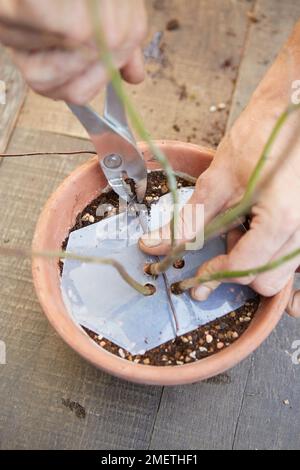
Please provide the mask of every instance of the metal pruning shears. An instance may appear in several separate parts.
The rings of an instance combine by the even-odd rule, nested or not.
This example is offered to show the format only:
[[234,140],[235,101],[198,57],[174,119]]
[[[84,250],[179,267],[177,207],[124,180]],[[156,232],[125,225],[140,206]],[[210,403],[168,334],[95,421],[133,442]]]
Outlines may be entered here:
[[[81,106],[70,104],[68,106],[87,131],[96,149],[101,167],[110,185],[113,189],[121,198],[130,203],[137,199],[138,203],[142,201],[145,195],[147,183],[147,169],[141,152],[138,150],[135,139],[129,127],[124,106],[110,83],[107,87],[104,114],[103,118],[90,108],[86,106]],[[130,180],[134,182],[135,188],[135,194],[132,193],[132,189],[130,184]]]

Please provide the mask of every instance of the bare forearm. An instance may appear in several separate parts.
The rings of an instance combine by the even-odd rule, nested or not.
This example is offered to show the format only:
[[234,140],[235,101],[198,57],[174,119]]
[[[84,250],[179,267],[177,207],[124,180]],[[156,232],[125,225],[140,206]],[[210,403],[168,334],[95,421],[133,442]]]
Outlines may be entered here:
[[252,101],[262,101],[266,103],[269,102],[272,108],[277,114],[282,112],[285,107],[290,103],[295,93],[297,83],[300,79],[300,21],[298,21],[291,35],[286,43],[281,50],[275,61],[256,90],[252,98]]

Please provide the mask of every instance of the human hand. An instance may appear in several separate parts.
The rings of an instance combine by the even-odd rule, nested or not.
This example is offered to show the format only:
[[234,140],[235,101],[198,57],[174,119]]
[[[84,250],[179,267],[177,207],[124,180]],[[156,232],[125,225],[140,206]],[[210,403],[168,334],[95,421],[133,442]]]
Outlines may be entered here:
[[[54,99],[61,99],[77,104],[84,104],[91,100],[103,87],[108,79],[105,67],[99,60],[99,54],[93,38],[93,28],[86,0],[0,0],[0,41],[11,49],[14,60],[20,69],[29,85],[35,91]],[[121,70],[124,79],[131,83],[140,83],[144,77],[144,69],[142,53],[140,47],[146,33],[147,25],[146,14],[143,0],[98,0],[102,27],[106,40],[116,67]]]
[[[300,140],[298,137],[295,144],[290,147],[288,160],[281,164],[280,169],[262,190],[252,209],[252,219],[250,229],[246,234],[236,229],[228,234],[229,251],[227,255],[219,256],[201,266],[197,274],[199,277],[221,271],[236,271],[253,269],[275,260],[291,252],[300,247],[300,210],[299,206],[300,196]],[[251,111],[248,109],[241,120],[233,128],[231,132],[221,143],[211,167],[198,179],[195,191],[188,204],[192,204],[194,215],[198,204],[204,205],[206,223],[210,221],[213,217],[239,202],[245,191],[246,185],[270,132],[265,128],[266,140],[263,137],[261,122],[257,131],[249,125]],[[272,296],[276,294],[289,282],[300,263],[298,258],[273,271],[245,278],[232,279],[231,281],[249,285],[261,295]],[[150,254],[163,255],[168,253],[170,249],[169,226],[147,237],[142,238],[140,245],[142,250]],[[287,127],[282,134],[266,168],[264,176],[271,172],[275,163],[279,163],[282,153],[286,148],[286,142],[293,129],[297,127],[297,120],[291,118]],[[197,300],[204,301],[220,283],[212,281],[191,290],[191,295]],[[180,220],[179,233],[191,233],[187,242],[194,238],[197,230],[204,228],[198,226],[196,230],[184,225],[191,223],[191,217],[187,222],[184,208]],[[297,297],[293,297],[294,301],[290,305],[290,312],[300,313],[297,306]],[[257,107],[257,115],[262,115]]]
[[[300,161],[299,112],[291,117],[279,136],[263,171],[262,178],[266,183],[259,193],[259,196],[252,208],[252,219],[250,229],[247,233],[242,233],[237,230],[230,232],[228,236],[229,249],[227,255],[218,256],[199,268],[197,275],[201,276],[221,271],[244,271],[258,267],[277,259],[300,247]],[[244,194],[248,181],[277,120],[289,102],[289,83],[285,79],[286,68],[282,68],[281,56],[253,96],[247,108],[221,143],[211,166],[198,180],[195,191],[188,204],[192,204],[195,214],[197,204],[204,205],[206,223],[212,220],[215,216],[238,203]],[[276,294],[289,282],[300,263],[299,258],[282,265],[276,270],[245,278],[230,279],[231,281],[249,285],[261,295],[272,296]],[[169,227],[165,228],[146,236],[140,242],[140,248],[148,254],[163,255],[170,251]],[[220,284],[214,280],[192,289],[191,294],[195,300],[205,301],[212,291]],[[196,227],[191,230],[190,221],[185,219],[185,213],[191,212],[183,210],[180,217],[179,234],[190,233],[188,240],[183,236],[183,241],[190,241],[202,227]],[[289,303],[289,312],[295,316],[300,316],[300,293],[294,293]],[[278,94],[278,82],[282,92]]]

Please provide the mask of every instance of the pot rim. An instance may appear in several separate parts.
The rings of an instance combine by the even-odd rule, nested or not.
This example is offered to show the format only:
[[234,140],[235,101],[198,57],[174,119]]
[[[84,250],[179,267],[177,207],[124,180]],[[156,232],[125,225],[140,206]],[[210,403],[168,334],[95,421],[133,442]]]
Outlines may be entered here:
[[[32,265],[32,272],[36,293],[44,312],[50,323],[69,346],[92,364],[110,374],[126,380],[142,384],[166,386],[192,383],[207,379],[232,368],[247,357],[262,344],[276,326],[283,315],[289,299],[293,284],[292,279],[280,293],[271,298],[263,298],[255,317],[248,328],[239,339],[227,348],[213,355],[195,362],[177,366],[155,366],[132,363],[105,350],[95,343],[88,335],[72,318],[63,302],[62,297],[58,299],[59,307],[48,289],[49,266],[55,264],[58,277],[57,260],[49,260],[42,258],[33,258]],[[75,184],[80,177],[92,167],[99,168],[97,156],[90,159],[71,173],[51,196],[43,209],[37,224],[32,245],[34,251],[43,251],[47,229],[54,213],[54,206],[69,186]],[[162,140],[155,143],[162,148],[188,150],[212,160],[215,152],[211,149],[193,144],[170,140]],[[140,148],[146,155],[148,151],[146,143],[139,143]]]

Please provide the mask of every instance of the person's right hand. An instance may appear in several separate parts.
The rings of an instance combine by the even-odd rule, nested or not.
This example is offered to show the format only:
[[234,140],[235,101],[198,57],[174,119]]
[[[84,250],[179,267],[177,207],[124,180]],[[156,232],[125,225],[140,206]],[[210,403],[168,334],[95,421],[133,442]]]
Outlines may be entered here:
[[[198,204],[204,205],[205,223],[209,223],[214,217],[237,204],[243,197],[250,177],[278,119],[289,103],[292,90],[291,77],[297,77],[300,70],[300,56],[299,52],[300,34],[300,22],[290,41],[254,94],[248,106],[221,143],[209,169],[199,177],[193,196],[188,203],[196,214]],[[197,275],[199,277],[223,271],[244,271],[256,268],[278,259],[300,248],[300,155],[299,110],[290,118],[280,133],[265,165],[262,177],[265,182],[252,208],[252,219],[249,232],[243,233],[237,230],[232,231],[228,237],[228,253],[214,258],[200,266]],[[274,270],[259,274],[236,278],[231,281],[249,285],[260,294],[268,297],[279,293],[292,278],[300,262],[298,257]],[[170,227],[168,226],[145,236],[140,240],[140,246],[143,251],[152,255],[166,255],[170,250]],[[178,234],[182,241],[191,241],[203,226],[196,226],[197,220],[195,214],[191,225],[191,212],[184,209],[181,214]],[[213,281],[198,285],[191,290],[191,295],[195,300],[204,301],[220,283]],[[295,316],[300,316],[300,292],[293,294],[289,304],[289,312]]]
[[[0,42],[12,49],[13,57],[28,83],[33,90],[54,99],[62,99],[77,104],[85,104],[97,94],[108,80],[106,69],[99,59],[99,53],[95,44],[93,27],[86,0],[0,0]],[[99,5],[99,21],[102,26],[107,44],[111,52],[116,67],[121,70],[124,79],[131,83],[140,83],[144,77],[144,68],[141,50],[141,43],[145,37],[147,26],[146,14],[143,0],[95,0]]]

